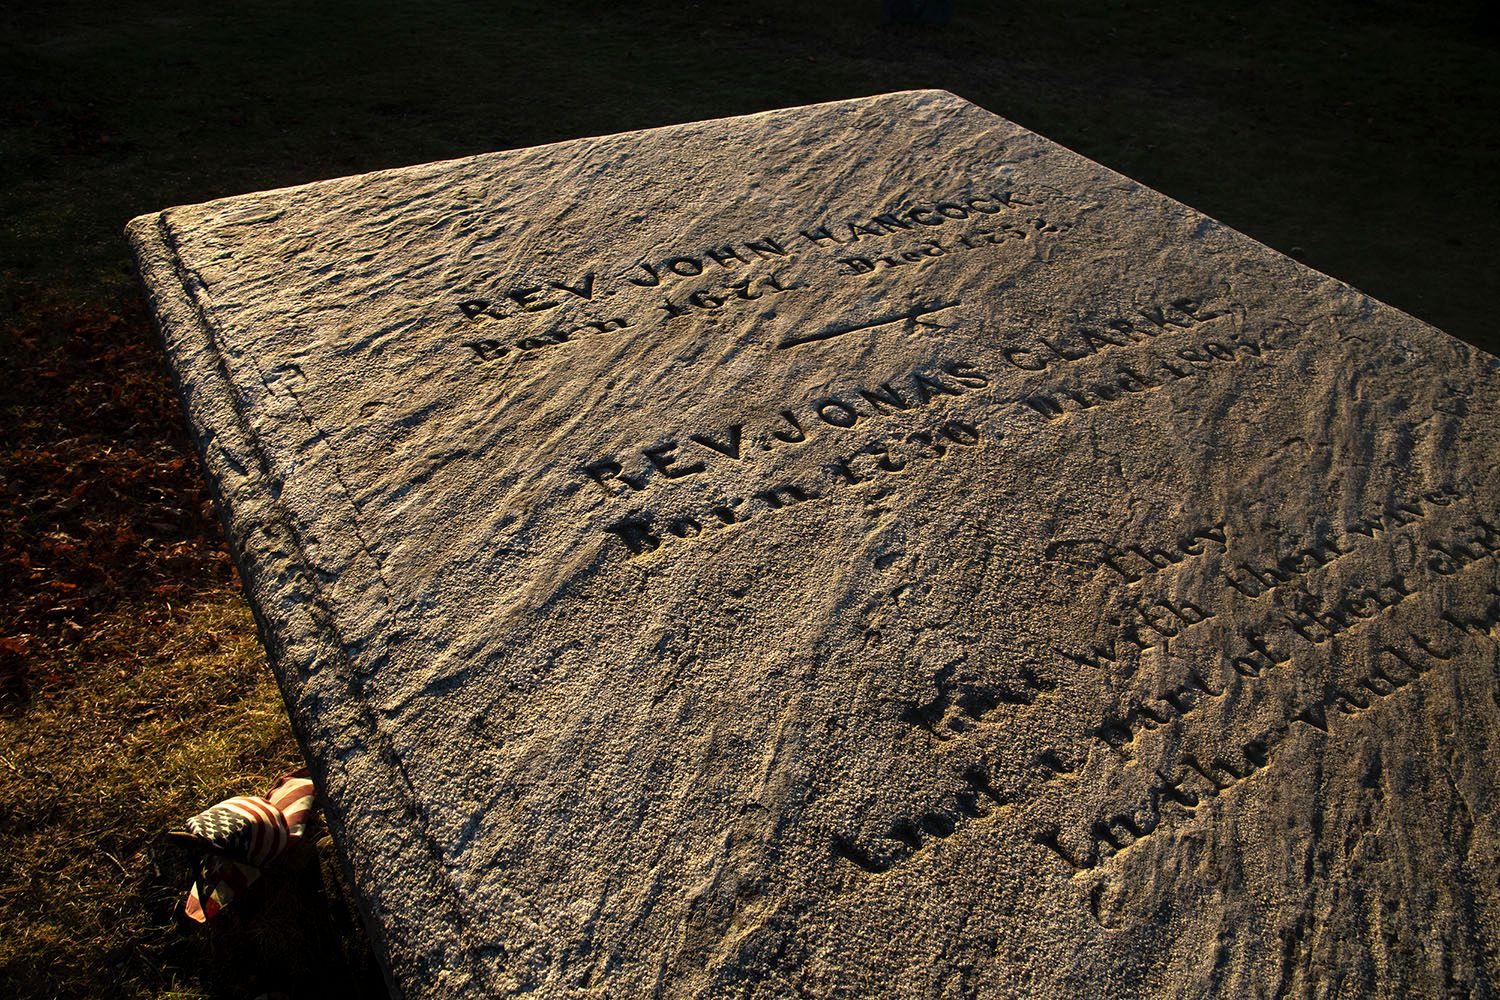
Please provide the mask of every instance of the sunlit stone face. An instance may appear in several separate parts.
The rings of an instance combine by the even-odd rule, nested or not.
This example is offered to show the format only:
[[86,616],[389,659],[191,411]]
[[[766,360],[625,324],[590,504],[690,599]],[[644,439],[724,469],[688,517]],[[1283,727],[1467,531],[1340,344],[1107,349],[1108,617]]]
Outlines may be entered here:
[[249,591],[388,969],[409,996],[892,997],[1443,995],[1495,982],[1497,825],[1497,361],[1158,194],[949,94],[914,92],[474,157],[174,209],[132,223],[131,235]]

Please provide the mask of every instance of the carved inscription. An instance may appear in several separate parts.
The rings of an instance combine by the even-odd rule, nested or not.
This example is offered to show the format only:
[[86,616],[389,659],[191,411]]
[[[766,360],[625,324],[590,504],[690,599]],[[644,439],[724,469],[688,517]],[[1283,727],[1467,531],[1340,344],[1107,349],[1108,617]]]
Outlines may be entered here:
[[698,312],[712,313],[743,302],[751,302],[768,296],[807,288],[805,284],[784,282],[781,275],[775,273],[756,279],[744,279],[728,283],[719,289],[695,291],[676,301],[665,297],[657,308],[665,314],[664,320],[688,316]]
[[846,334],[904,321],[936,328],[938,324],[923,320],[923,317],[954,308],[962,303],[958,300],[926,306],[918,306],[866,322],[851,324],[837,324],[814,332],[789,334],[777,346],[782,349],[835,338]]
[[[1464,497],[1437,488],[1345,525],[1341,531],[1284,539],[1269,558],[1235,535],[1230,512],[1190,523],[1166,540],[1057,539],[1045,554],[1115,593],[1101,634],[1046,661],[965,665],[963,656],[937,671],[921,694],[897,708],[900,721],[953,771],[950,789],[884,820],[833,836],[833,855],[865,875],[876,876],[1090,768],[1135,768],[1162,752],[1141,793],[1078,828],[1031,826],[1032,843],[1074,873],[1085,873],[1203,811],[1200,807],[1281,761],[1291,733],[1332,734],[1337,724],[1383,704],[1454,656],[1459,642],[1493,641],[1500,614],[1500,589],[1480,611],[1441,608],[1433,628],[1405,627],[1362,675],[1295,703],[1278,722],[1233,739],[1233,752],[1195,752],[1202,726],[1223,725],[1248,686],[1281,684],[1312,652],[1422,599],[1425,574],[1452,575],[1500,553],[1500,531],[1477,515],[1463,529],[1423,540],[1422,563],[1366,582],[1327,587],[1334,565],[1393,532],[1417,528]],[[1180,294],[1048,330],[976,330],[988,351],[764,405],[712,426],[688,424],[578,460],[577,473],[595,504],[607,506],[598,528],[632,560],[819,506],[840,494],[954,460],[970,450],[1003,443],[1012,422],[1053,423],[1215,378],[1232,369],[1270,364],[1300,333],[1292,323],[1246,324],[1241,306],[1203,294]],[[504,367],[590,338],[634,336],[639,329],[711,315],[753,315],[779,296],[814,292],[828,282],[871,281],[882,275],[940,276],[947,262],[993,251],[1044,264],[1068,229],[1049,214],[1051,195],[996,188],[839,221],[763,229],[462,299],[458,310],[476,334],[461,342],[473,363]],[[1080,747],[1028,751],[1033,769],[1020,777],[995,769],[989,749],[1017,716],[1057,700],[1080,668],[1131,685],[1084,725]],[[964,322],[960,298],[925,283],[921,290],[808,328],[767,330],[767,345],[792,364],[859,332],[945,332]],[[1187,566],[1218,581],[1222,592],[1184,594],[1172,583]],[[1213,636],[1214,658],[1184,663],[1182,650]],[[967,396],[959,414],[943,408]]]
[[1016,402],[1048,422],[1075,413],[1116,404],[1133,397],[1151,393],[1181,382],[1200,379],[1207,373],[1234,365],[1249,359],[1261,359],[1281,345],[1232,332],[1222,340],[1205,340],[1199,346],[1180,347],[1170,353],[1145,350],[1137,352],[1131,363],[1120,362],[1088,377],[1068,379],[1022,395]]
[[[1379,539],[1395,527],[1418,524],[1434,510],[1447,507],[1460,498],[1449,490],[1432,490],[1415,499],[1350,524],[1337,537],[1298,545],[1287,555],[1271,563],[1248,559],[1221,570],[1220,577],[1229,588],[1255,599],[1354,552],[1358,541]],[[1114,634],[1086,649],[1057,651],[1071,662],[1100,670],[1131,669],[1131,655],[1158,645],[1164,640],[1176,637],[1178,627],[1197,623],[1188,619],[1205,614],[1194,606],[1184,612],[1167,602],[1144,607],[1138,599],[1134,605],[1140,616],[1128,621]],[[1179,542],[1176,553],[1159,547],[1126,546],[1122,549],[1096,542],[1054,543],[1053,552],[1062,547],[1097,547],[1099,564],[1129,583],[1137,583],[1204,550],[1198,539],[1206,535],[1219,549],[1227,551],[1228,537],[1222,524],[1210,530],[1202,530]],[[1288,619],[1300,622],[1304,628],[1316,627],[1317,619],[1299,611]]]
[[1044,234],[1058,233],[1062,228],[1046,219],[1038,217],[1029,219],[1019,224],[1001,223],[993,228],[977,227],[957,234],[951,241],[924,239],[908,247],[875,256],[853,255],[838,257],[835,262],[842,268],[836,273],[849,276],[865,275],[908,266],[932,259],[1003,244],[1010,241],[1026,242],[1035,240]]
[[[1324,696],[1290,713],[1282,722],[1242,745],[1238,759],[1218,758],[1205,762],[1186,752],[1178,757],[1180,768],[1172,775],[1159,770],[1144,802],[1096,821],[1071,843],[1055,828],[1039,831],[1035,839],[1076,871],[1087,870],[1194,811],[1205,800],[1221,794],[1271,763],[1273,749],[1286,738],[1294,723],[1329,733],[1328,708],[1347,716],[1357,715],[1406,686],[1455,654],[1443,651],[1444,641],[1419,631],[1408,630],[1405,644],[1386,644],[1375,667],[1351,685],[1331,685]],[[1100,740],[1125,756],[1143,728],[1155,728],[1191,713],[1199,700],[1219,698],[1243,684],[1260,682],[1277,670],[1295,667],[1294,649],[1276,650],[1263,634],[1246,630],[1244,650],[1229,659],[1231,670],[1212,682],[1196,671],[1189,671],[1194,697],[1184,701],[1168,698],[1169,712],[1142,712],[1139,704],[1123,718],[1106,719],[1097,731]],[[1299,591],[1293,610],[1277,613],[1292,634],[1309,645],[1320,646],[1362,622],[1373,620],[1421,592],[1399,573],[1374,586],[1348,588],[1321,602]],[[1425,567],[1441,576],[1452,576],[1473,564],[1500,554],[1500,532],[1484,518],[1476,516],[1449,538],[1430,539]],[[1491,638],[1500,603],[1492,600],[1481,614],[1461,620],[1446,610],[1437,617],[1438,624],[1461,636]],[[1490,595],[1500,596],[1492,585]]]
[[956,397],[991,384],[988,374],[966,361],[954,361],[933,369],[915,369],[902,378],[861,386],[818,397],[722,427],[692,429],[630,452],[598,457],[582,465],[581,474],[611,496],[627,492],[643,492],[660,483],[688,478],[707,471],[711,466],[742,467],[754,464],[758,456],[802,447],[810,441],[903,414],[916,414],[945,397]]
[[[689,480],[715,469],[752,476],[756,467],[812,442],[875,422],[908,419],[940,401],[991,387],[993,374],[966,359],[910,372],[905,376],[812,398],[722,426],[688,428],[634,449],[591,458],[580,465],[580,474],[610,498],[647,493],[666,483]],[[823,497],[829,487],[854,486],[979,443],[1004,434],[967,420],[948,420],[901,434],[866,440],[854,451],[835,455],[824,466],[826,480],[788,479],[765,481],[739,495],[727,494],[701,505],[696,512],[660,516],[647,509],[630,514],[604,529],[636,556],[656,551],[669,538],[686,539]],[[998,353],[1013,367],[1046,369],[1099,352],[1105,346],[1129,347],[1171,333],[1194,330],[1231,314],[1227,309],[1211,308],[1192,297],[1177,297],[1167,306],[1142,308],[1134,321],[1119,317],[1103,325],[1114,332],[1111,341],[1093,341],[1080,332],[1079,348],[1041,338],[1030,351],[1048,351],[1054,362],[1038,365],[1024,349],[1006,347]],[[1142,649],[1178,635],[1182,629],[1214,616],[1191,602],[1141,601],[1124,624],[1128,636]],[[831,340],[852,332],[900,322],[926,324],[930,315],[961,305],[956,301],[915,306],[860,323],[835,325],[786,337],[777,346],[785,348]],[[1155,560],[1170,565],[1170,556],[1142,550],[1098,553],[1116,572],[1142,578],[1141,567],[1155,570]],[[1208,528],[1181,543],[1192,551],[1222,540],[1222,526]],[[1179,348],[1195,358],[1195,348]]]
[[883,475],[903,473],[914,463],[943,458],[953,450],[978,445],[983,439],[983,432],[975,425],[959,420],[949,420],[929,430],[917,430],[898,438],[885,438],[869,442],[853,454],[836,458],[825,467],[838,484],[855,485]]
[[[1138,759],[1138,742],[1144,733],[1190,726],[1208,706],[1243,704],[1243,686],[1268,683],[1297,667],[1299,649],[1321,648],[1351,630],[1382,618],[1425,593],[1411,570],[1451,578],[1500,555],[1500,528],[1484,515],[1472,514],[1443,532],[1424,538],[1414,566],[1367,584],[1348,584],[1318,598],[1301,579],[1389,532],[1421,524],[1437,510],[1469,501],[1451,488],[1439,488],[1350,523],[1330,542],[1302,545],[1272,564],[1245,558],[1223,568],[1224,593],[1266,609],[1264,626],[1241,626],[1214,661],[1186,667],[1177,682],[1130,701],[1124,711],[1104,715],[1092,731],[1099,747],[1127,764]],[[1494,642],[1500,633],[1500,588],[1491,582],[1480,609],[1439,608],[1430,627],[1406,627],[1401,641],[1384,643],[1374,664],[1349,682],[1330,682],[1320,696],[1294,703],[1276,723],[1235,744],[1236,752],[1201,757],[1174,741],[1168,764],[1155,771],[1143,797],[1076,830],[1044,825],[1033,832],[1033,842],[1075,874],[1087,873],[1155,834],[1194,817],[1205,804],[1276,763],[1280,746],[1297,731],[1332,735],[1342,718],[1352,719],[1377,707],[1459,654],[1459,642]],[[1012,681],[992,682],[997,664],[961,672],[962,657],[937,672],[931,697],[904,707],[901,717],[940,746],[955,745],[1030,709],[1057,692],[1056,676],[1031,663],[1012,669]],[[1214,553],[1223,561],[1235,543],[1225,523],[1217,522],[1188,532],[1166,546],[1075,541],[1054,543],[1048,553],[1084,554],[1090,569],[1129,591],[1190,560]],[[1063,654],[1064,661],[1130,676],[1121,642],[1139,652],[1219,616],[1217,610],[1186,599],[1126,597],[1137,618],[1088,654]],[[938,833],[914,840],[910,834],[932,810],[902,817],[872,843],[844,833],[835,837],[833,853],[867,874],[883,873],[929,844],[983,818],[960,809],[939,807]],[[1033,756],[1039,782],[1077,773],[1082,762],[1066,760],[1056,750],[1042,750]],[[994,788],[994,804],[1021,805],[1015,794]],[[982,753],[962,774],[989,775]],[[1290,645],[1272,638],[1274,632],[1290,638]],[[1272,591],[1280,595],[1274,604],[1263,601]]]
[[696,277],[708,270],[733,271],[758,260],[786,257],[793,252],[784,242],[774,236],[764,236],[759,239],[749,239],[740,244],[728,243],[695,253],[686,253],[669,256],[654,264],[643,261],[636,264],[636,271],[625,274],[625,280],[635,286],[655,288],[669,282],[674,278]]
[[1354,544],[1360,539],[1373,540],[1387,535],[1396,528],[1420,523],[1436,508],[1447,507],[1461,498],[1457,494],[1444,490],[1434,490],[1426,493],[1415,499],[1346,526],[1341,537],[1303,546],[1272,564],[1247,562],[1240,562],[1233,572],[1225,570],[1223,576],[1229,586],[1251,598],[1262,596],[1314,569],[1326,566],[1353,551]]
[[[469,359],[480,364],[530,356],[533,352],[644,325],[653,314],[657,323],[737,309],[783,294],[815,288],[825,280],[845,280],[949,257],[1034,244],[1062,233],[1065,227],[1036,212],[1062,195],[1049,189],[1018,191],[1003,183],[980,191],[954,194],[916,205],[871,212],[862,217],[735,236],[704,246],[676,249],[622,267],[602,265],[580,274],[531,280],[499,291],[460,298],[456,303],[459,314],[479,336],[460,341]],[[546,318],[566,313],[567,321],[528,332],[493,332],[535,316]],[[783,347],[825,338],[814,335],[787,334]],[[822,264],[816,271],[794,267],[807,256]]]
[[486,318],[499,320],[524,313],[537,313],[557,308],[570,298],[593,302],[598,272],[591,271],[570,281],[564,280],[551,280],[533,285],[523,285],[509,289],[496,298],[475,298],[460,300],[457,305],[463,315],[471,320]]
[[1023,337],[1019,345],[1001,350],[1000,355],[1008,365],[1023,372],[1044,372],[1110,353],[1117,349],[1148,342],[1164,335],[1193,329],[1233,315],[1230,309],[1209,307],[1192,297],[1179,297],[1164,305],[1148,305],[1129,315],[1119,315],[1090,326],[1078,326],[1059,336],[1034,335]]
[[623,317],[614,317],[607,320],[590,321],[570,328],[555,328],[517,338],[508,342],[490,338],[465,342],[464,346],[469,348],[481,363],[505,357],[513,352],[523,353],[536,351],[570,342],[580,336],[606,334],[625,329],[632,325]]
[[922,812],[898,818],[891,824],[882,843],[867,848],[846,837],[835,837],[834,852],[868,873],[877,874],[888,870],[894,865],[910,858],[933,843],[947,838],[976,821],[984,820],[1009,803],[1006,797],[992,786],[988,775],[981,766],[967,768],[961,775],[962,785],[945,800]]
[[1098,539],[1056,541],[1049,545],[1045,554],[1048,559],[1053,559],[1064,553],[1089,561],[1091,570],[1107,569],[1127,583],[1139,583],[1161,572],[1178,566],[1186,560],[1209,551],[1227,551],[1227,537],[1223,521],[1195,529],[1165,546],[1130,544],[1120,547]]
[[910,465],[935,460],[981,443],[984,434],[975,426],[959,421],[948,421],[928,431],[916,431],[906,437],[906,442],[917,442],[920,446],[904,450],[899,457],[892,453],[890,441],[872,442],[854,456],[838,459],[823,467],[828,477],[816,483],[787,481],[755,491],[748,499],[735,497],[706,506],[701,512],[661,518],[651,514],[626,517],[606,527],[606,531],[618,537],[631,554],[637,556],[658,550],[667,539],[689,540],[728,526],[742,525],[756,516],[824,498],[834,489],[856,485],[871,477],[856,473],[853,468],[858,455],[879,456],[875,466],[887,474],[903,473]]
[[902,719],[923,729],[935,739],[945,742],[972,731],[992,720],[1002,706],[1030,706],[1041,696],[1056,690],[1056,683],[1041,676],[1030,667],[1022,665],[1014,682],[954,681],[954,672],[962,660],[944,666],[934,679],[935,693],[930,699],[913,704],[903,710]]
[[[1331,729],[1329,707],[1346,716],[1358,716],[1417,680],[1434,667],[1451,660],[1457,651],[1442,652],[1439,641],[1408,631],[1406,646],[1384,645],[1375,668],[1351,685],[1331,687],[1328,693],[1242,746],[1237,758],[1217,757],[1206,763],[1189,754],[1181,754],[1176,774],[1155,771],[1156,782],[1149,788],[1144,802],[1095,821],[1084,833],[1082,847],[1068,845],[1056,827],[1039,830],[1034,839],[1076,872],[1090,870],[1162,829],[1193,815],[1200,804],[1229,790],[1272,763],[1273,750],[1289,736],[1295,723],[1328,735]],[[1497,618],[1486,618],[1479,623],[1480,634],[1489,639]],[[1500,602],[1495,602],[1486,611],[1500,617]]]

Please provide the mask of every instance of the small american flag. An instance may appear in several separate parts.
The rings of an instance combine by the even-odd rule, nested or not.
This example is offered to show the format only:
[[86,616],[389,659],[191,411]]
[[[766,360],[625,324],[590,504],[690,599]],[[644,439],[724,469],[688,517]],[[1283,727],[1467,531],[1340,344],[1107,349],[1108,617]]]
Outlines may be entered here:
[[301,839],[306,833],[316,795],[306,769],[282,776],[268,796],[238,796],[219,803],[185,821],[186,831],[174,831],[172,838],[205,851],[200,860],[198,875],[183,906],[187,916],[202,924],[213,917],[260,876],[261,869],[279,857],[293,840]]

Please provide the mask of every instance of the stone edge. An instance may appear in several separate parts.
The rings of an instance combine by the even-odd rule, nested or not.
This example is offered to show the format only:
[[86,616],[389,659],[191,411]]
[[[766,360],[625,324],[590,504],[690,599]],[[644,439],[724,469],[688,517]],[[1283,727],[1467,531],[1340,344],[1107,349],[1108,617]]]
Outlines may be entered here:
[[201,202],[175,205],[132,221],[126,229],[142,219],[185,209],[203,210],[227,207],[244,200],[286,195],[354,181],[368,182],[421,170],[445,172],[461,164],[472,163],[511,153],[556,148],[603,139],[623,139],[680,129],[700,127],[822,109],[924,95],[930,99],[973,107],[987,114],[995,114],[961,96],[940,88],[914,88],[864,96],[790,106],[715,118],[667,123],[644,128],[582,136],[534,145],[487,151],[449,159],[422,162],[315,180],[297,184],[226,196]]
[[[413,803],[401,798],[410,785],[369,711],[334,627],[326,596],[271,485],[270,465],[244,418],[218,349],[213,327],[193,293],[202,283],[179,259],[165,211],[131,219],[126,231],[176,388],[252,611],[297,738],[324,802],[339,803],[340,809],[323,809],[345,876],[356,889],[355,902],[393,997],[425,997],[467,992],[467,985],[494,996],[494,983],[469,982],[479,970],[462,939],[464,921]],[[381,905],[394,860],[425,856],[433,866],[423,873],[401,872],[404,893],[420,887],[424,899],[387,909]],[[366,845],[348,836],[345,815],[358,815]],[[326,708],[315,721],[303,710],[310,698]],[[349,710],[329,714],[330,705]]]

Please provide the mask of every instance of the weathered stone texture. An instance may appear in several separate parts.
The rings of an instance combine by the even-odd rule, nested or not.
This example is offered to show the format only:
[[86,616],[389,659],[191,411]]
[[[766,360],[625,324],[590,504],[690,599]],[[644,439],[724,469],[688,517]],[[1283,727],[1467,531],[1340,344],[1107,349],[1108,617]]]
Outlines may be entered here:
[[1310,997],[1494,995],[1500,933],[1497,667],[1500,362],[1121,176],[944,92],[914,92],[479,156],[172,209],[134,222],[130,234],[272,658],[393,980],[408,996],[677,997]]

